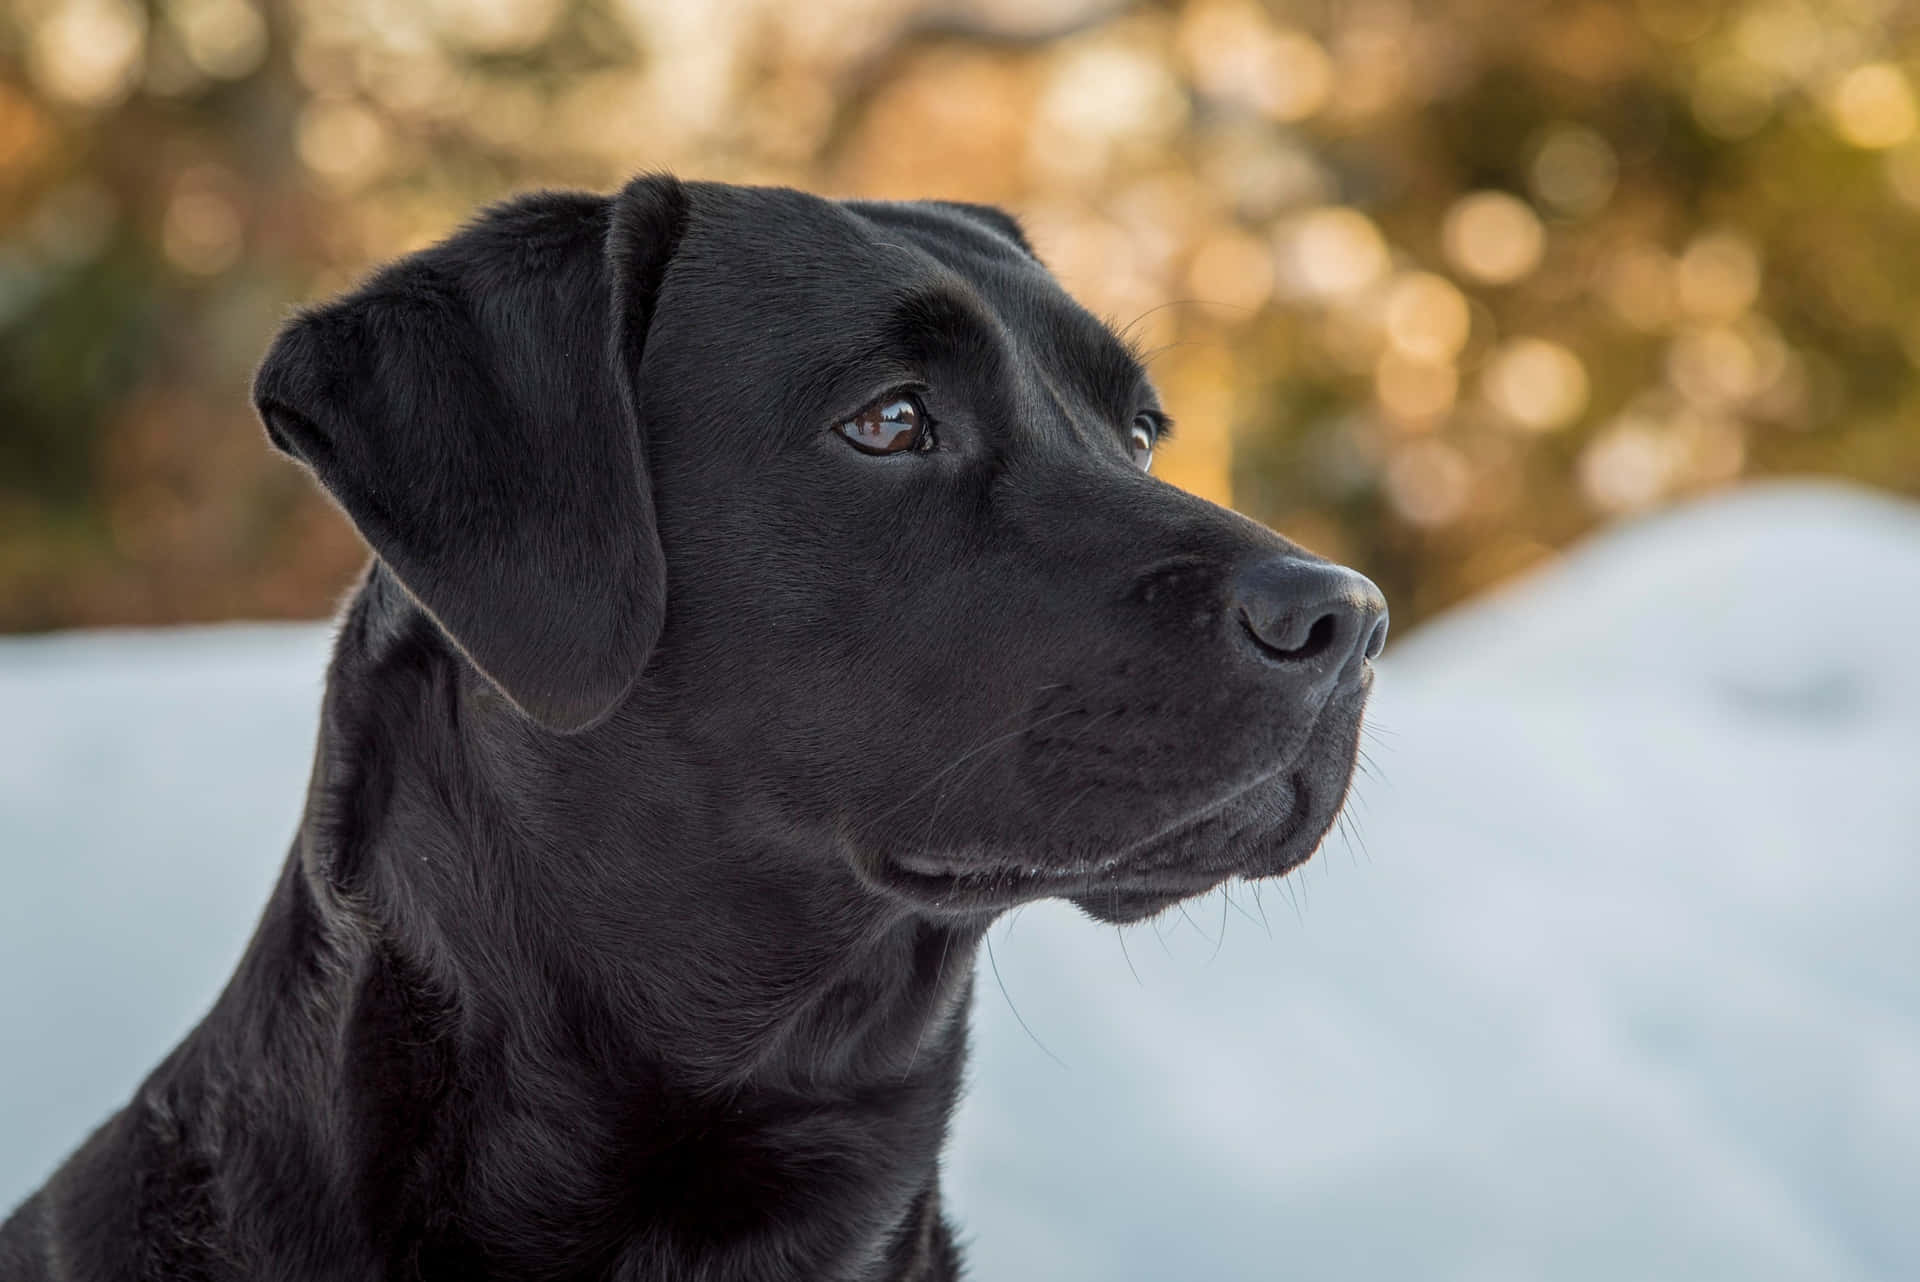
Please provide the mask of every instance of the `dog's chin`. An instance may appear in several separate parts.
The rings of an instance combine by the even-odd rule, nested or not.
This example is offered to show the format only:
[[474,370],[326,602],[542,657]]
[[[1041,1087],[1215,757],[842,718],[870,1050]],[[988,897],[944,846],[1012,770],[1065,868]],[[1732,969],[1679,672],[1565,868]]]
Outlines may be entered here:
[[[1034,862],[1016,862],[988,851],[959,854],[917,853],[886,859],[870,877],[883,889],[925,911],[946,915],[992,914],[1039,899],[1064,898],[1098,921],[1122,925],[1148,919],[1183,901],[1201,896],[1236,877],[1250,880],[1284,875],[1310,858],[1334,822],[1345,800],[1349,770],[1342,769],[1319,781],[1297,772],[1265,781],[1267,786],[1230,801],[1203,806],[1172,826],[1141,837],[1116,854],[1095,861],[1027,856]],[[1276,807],[1272,794],[1278,792],[1291,804]]]
[[[1168,864],[1154,860],[1156,871],[1137,874],[1064,896],[1089,917],[1108,924],[1128,924],[1146,920],[1186,900],[1206,894],[1234,878],[1249,880],[1283,876],[1310,859],[1334,822],[1344,798],[1345,782],[1341,783],[1335,803],[1327,807],[1312,806],[1309,791],[1296,779],[1294,789],[1296,803],[1285,824],[1273,831],[1256,835],[1241,832],[1223,863],[1219,855]],[[1155,843],[1155,849],[1181,849],[1180,833],[1173,840]]]
[[1107,894],[1093,894],[1070,897],[1070,901],[1090,918],[1107,924],[1126,925],[1149,920],[1195,894],[1181,890],[1130,890],[1123,892],[1117,890]]

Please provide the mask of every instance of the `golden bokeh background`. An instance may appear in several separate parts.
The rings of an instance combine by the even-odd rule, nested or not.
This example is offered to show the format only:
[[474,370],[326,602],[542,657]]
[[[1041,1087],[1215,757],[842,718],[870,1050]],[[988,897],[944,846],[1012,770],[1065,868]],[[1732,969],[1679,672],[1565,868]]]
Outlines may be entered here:
[[288,307],[344,287],[371,264],[443,236],[477,205],[534,184],[612,187],[641,169],[861,196],[959,198],[1007,205],[1068,288],[1142,345],[1180,434],[1156,465],[1168,479],[1237,506],[1380,580],[1402,626],[1531,567],[1598,524],[1751,476],[1818,471],[1920,494],[1915,372],[1920,356],[1920,10],[1891,0],[1386,0],[1115,3],[1111,0],[588,0],[6,0],[0,11],[0,629],[326,614],[364,555],[355,536],[294,468],[270,454],[246,404],[247,375]]

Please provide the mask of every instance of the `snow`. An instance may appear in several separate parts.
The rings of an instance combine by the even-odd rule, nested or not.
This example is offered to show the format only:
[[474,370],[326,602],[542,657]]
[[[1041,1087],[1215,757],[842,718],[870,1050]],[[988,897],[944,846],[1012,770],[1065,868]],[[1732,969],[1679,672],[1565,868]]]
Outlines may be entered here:
[[[1920,1276],[1920,729],[1920,508],[1840,487],[1798,485],[1745,490],[1607,534],[1534,579],[1389,648],[1352,822],[1302,873],[1119,933],[1055,904],[1030,907],[996,929],[979,973],[972,1088],[948,1156],[948,1193],[979,1279],[1590,1279],[1870,1279]],[[237,957],[298,819],[327,637],[323,627],[253,627],[0,641],[0,1206],[31,1188],[196,1019]]]

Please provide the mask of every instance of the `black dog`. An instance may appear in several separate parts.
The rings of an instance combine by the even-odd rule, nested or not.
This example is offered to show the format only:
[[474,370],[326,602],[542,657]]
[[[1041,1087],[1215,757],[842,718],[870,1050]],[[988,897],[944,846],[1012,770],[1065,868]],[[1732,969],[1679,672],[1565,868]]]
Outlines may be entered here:
[[1060,291],[1004,213],[965,205],[856,203],[644,177],[614,197],[548,193],[516,200],[288,326],[259,370],[255,399],[274,443],[311,467],[377,554],[341,623],[305,816],[280,882],[238,972],[208,1017],[0,1232],[0,1279],[122,1280],[950,1279],[960,1271],[938,1200],[937,1163],[961,1073],[973,950],[991,919],[1014,903],[1062,895],[1102,921],[1135,921],[1234,876],[1279,875],[1310,856],[1344,800],[1385,607],[1371,583],[1144,473],[1165,419],[1129,350]]

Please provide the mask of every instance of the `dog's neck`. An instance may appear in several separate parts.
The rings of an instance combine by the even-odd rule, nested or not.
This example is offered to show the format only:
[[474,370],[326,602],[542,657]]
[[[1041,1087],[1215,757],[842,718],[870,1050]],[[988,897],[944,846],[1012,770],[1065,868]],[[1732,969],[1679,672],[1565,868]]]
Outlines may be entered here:
[[[703,1276],[852,1278],[944,1277],[936,1162],[960,1079],[973,952],[986,922],[929,922],[863,888],[831,851],[742,844],[755,822],[683,787],[692,772],[664,740],[650,760],[594,761],[592,743],[542,735],[520,720],[376,571],[345,618],[327,699],[307,813],[291,860],[239,973],[207,1022],[156,1079],[221,1181],[240,1181],[264,1222],[240,1228],[242,1255],[274,1240],[287,1258],[257,1261],[286,1276],[332,1276],[321,1261],[342,1240],[369,1266],[424,1276],[605,1277]],[[607,769],[625,773],[629,787],[613,795]]]

